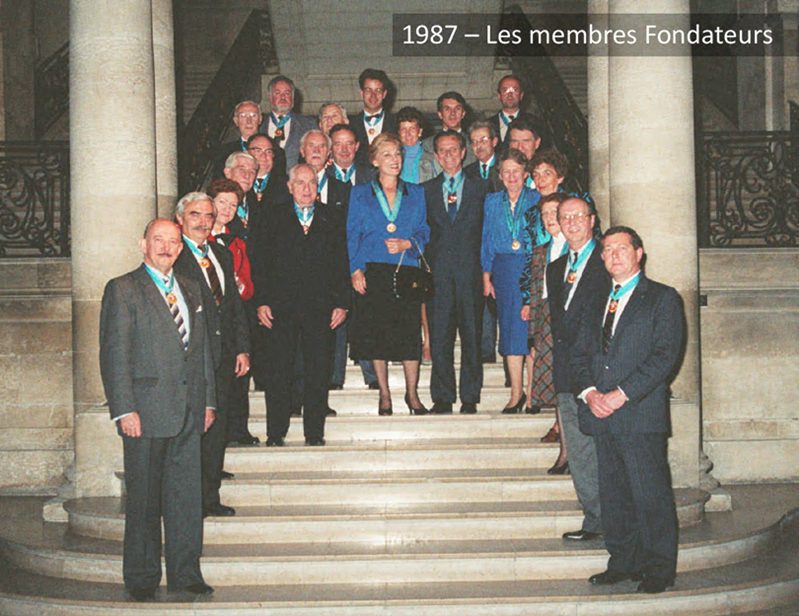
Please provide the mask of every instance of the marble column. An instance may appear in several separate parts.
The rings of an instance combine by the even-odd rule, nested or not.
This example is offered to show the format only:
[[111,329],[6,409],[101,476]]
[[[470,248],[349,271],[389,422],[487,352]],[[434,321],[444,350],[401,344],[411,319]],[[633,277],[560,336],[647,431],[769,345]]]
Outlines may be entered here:
[[98,327],[102,294],[107,280],[138,267],[142,256],[137,244],[147,222],[156,215],[154,79],[153,70],[153,29],[150,0],[127,0],[121,3],[102,0],[70,0],[70,105],[72,238],[73,362],[76,461],[71,486],[76,495],[118,494],[120,487],[113,471],[121,467],[121,442],[110,419],[101,383],[98,356]]
[[[609,91],[610,215],[612,223],[632,226],[642,235],[647,256],[646,273],[651,278],[675,287],[683,298],[687,325],[687,341],[684,359],[673,386],[672,418],[673,432],[669,448],[675,486],[700,486],[701,426],[699,364],[698,297],[698,261],[694,151],[694,118],[692,64],[689,48],[680,56],[652,56],[634,57],[614,56],[611,44],[608,81]],[[682,27],[690,28],[690,0],[662,0],[654,11],[633,0],[609,0],[611,28],[616,15],[655,12],[682,16]]]
[[155,84],[156,156],[156,187],[157,211],[159,217],[172,218],[178,195],[177,125],[175,75],[175,56],[172,0],[152,0],[154,74]]
[[[602,230],[610,226],[610,199],[609,190],[610,168],[609,154],[608,77],[608,49],[606,44],[589,45],[589,55],[587,61],[588,77],[588,124],[590,193],[596,204]],[[605,30],[607,26],[608,0],[589,0],[588,5],[589,22],[597,29]]]

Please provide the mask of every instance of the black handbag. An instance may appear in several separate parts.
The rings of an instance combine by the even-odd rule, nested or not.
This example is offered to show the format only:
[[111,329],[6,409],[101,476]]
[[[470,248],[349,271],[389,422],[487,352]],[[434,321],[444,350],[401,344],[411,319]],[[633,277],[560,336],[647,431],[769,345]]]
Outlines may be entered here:
[[396,298],[414,301],[422,303],[434,297],[433,273],[420,248],[419,250],[423,267],[407,266],[401,265],[406,251],[401,254],[399,262],[393,274],[393,291]]

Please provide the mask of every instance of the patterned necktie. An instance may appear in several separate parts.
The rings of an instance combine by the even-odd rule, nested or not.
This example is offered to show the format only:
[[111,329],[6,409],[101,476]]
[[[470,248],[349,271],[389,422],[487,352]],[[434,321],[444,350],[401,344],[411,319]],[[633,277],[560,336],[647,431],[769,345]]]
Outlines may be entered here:
[[188,351],[188,335],[185,324],[181,315],[177,300],[174,303],[170,302],[170,311],[180,334],[184,351]]
[[454,184],[455,178],[450,176],[449,181],[449,191],[447,199],[447,212],[451,223],[454,223],[457,213],[457,193],[454,189]]
[[212,260],[207,255],[208,247],[204,244],[197,247],[206,255],[201,262],[202,267],[207,270],[209,285],[215,300],[216,305],[219,306],[223,298],[221,283]]
[[602,351],[605,356],[608,352],[613,335],[613,328],[615,316],[618,306],[619,300],[615,298],[622,285],[616,284],[613,291],[613,295],[610,300],[605,317],[602,334]]
[[564,296],[563,294],[564,307],[568,304],[570,293],[574,283],[576,280],[576,272],[575,265],[579,254],[575,251],[571,253],[571,263],[564,287]]

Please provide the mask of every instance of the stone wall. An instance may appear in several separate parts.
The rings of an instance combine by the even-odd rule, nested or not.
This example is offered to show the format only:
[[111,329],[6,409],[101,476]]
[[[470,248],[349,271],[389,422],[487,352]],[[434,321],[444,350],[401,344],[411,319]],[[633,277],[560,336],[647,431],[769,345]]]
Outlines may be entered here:
[[0,261],[0,391],[0,489],[4,492],[54,491],[64,480],[64,474],[74,455],[73,430],[71,295],[70,264],[68,259],[10,259]]
[[715,465],[713,475],[723,483],[799,480],[799,275],[799,250],[740,249],[710,249],[700,251],[700,292],[707,297],[707,305],[700,309],[701,335],[704,450]]

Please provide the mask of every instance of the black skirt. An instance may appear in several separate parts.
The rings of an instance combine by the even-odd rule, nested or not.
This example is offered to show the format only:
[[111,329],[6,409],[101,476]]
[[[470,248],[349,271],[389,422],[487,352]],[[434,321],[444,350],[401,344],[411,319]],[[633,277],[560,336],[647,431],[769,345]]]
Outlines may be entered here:
[[421,310],[419,302],[395,297],[393,286],[393,275],[396,265],[380,263],[367,263],[365,271],[367,290],[363,296],[355,291],[354,296],[350,336],[350,352],[353,360],[386,360],[390,361],[421,360]]

